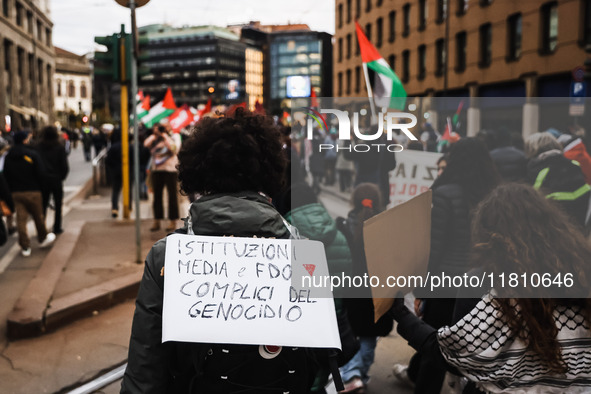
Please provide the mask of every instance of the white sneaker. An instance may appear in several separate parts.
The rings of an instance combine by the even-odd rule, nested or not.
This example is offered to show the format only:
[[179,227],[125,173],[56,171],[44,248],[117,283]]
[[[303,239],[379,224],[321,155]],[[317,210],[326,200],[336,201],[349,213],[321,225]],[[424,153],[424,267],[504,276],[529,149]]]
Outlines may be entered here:
[[31,255],[31,251],[32,252],[30,247],[26,249],[22,249],[21,251],[21,255],[24,257],[29,257]]
[[393,376],[399,381],[410,387],[414,387],[414,384],[408,375],[408,365],[398,364],[394,364],[393,367]]
[[40,243],[40,248],[46,248],[52,245],[56,238],[56,236],[54,233],[50,232],[51,233],[48,233],[43,241],[43,242]]

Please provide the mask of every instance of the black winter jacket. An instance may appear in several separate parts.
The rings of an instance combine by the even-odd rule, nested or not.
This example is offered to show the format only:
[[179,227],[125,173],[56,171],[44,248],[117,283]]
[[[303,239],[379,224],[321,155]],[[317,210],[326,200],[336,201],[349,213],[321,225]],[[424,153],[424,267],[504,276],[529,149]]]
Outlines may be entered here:
[[45,173],[42,160],[38,153],[29,147],[22,144],[19,144],[12,147],[5,158],[4,175],[11,192],[41,191],[43,185]]
[[[153,246],[146,259],[144,273],[137,298],[130,342],[128,362],[122,384],[121,394],[162,394],[169,393],[179,394],[201,392],[210,394],[218,391],[210,390],[208,384],[219,385],[220,378],[206,375],[197,385],[191,381],[196,374],[195,367],[199,353],[198,348],[203,345],[189,343],[171,342],[161,343],[162,335],[162,318],[164,278],[161,273],[164,266],[166,239],[162,239]],[[288,231],[280,215],[264,197],[253,191],[233,194],[205,196],[191,204],[190,211],[194,233],[200,235],[218,236],[229,235],[248,237],[252,236],[286,238]],[[263,381],[278,380],[280,373],[258,366],[248,365],[261,373],[254,374],[253,379]],[[176,232],[188,233],[186,227]],[[240,392],[255,393],[255,389]],[[301,379],[301,385],[306,385],[305,379]],[[281,368],[287,375],[287,368]],[[296,364],[294,370],[299,369]]]
[[527,158],[523,152],[514,147],[509,146],[495,149],[490,152],[490,155],[493,160],[502,179],[507,182],[521,182],[525,181],[526,174]]
[[50,145],[41,143],[35,147],[43,161],[43,162],[47,177],[54,179],[58,179],[61,181],[65,180],[69,172],[69,167],[67,155],[65,148],[61,143],[57,142]]
[[[444,184],[433,189],[431,219],[431,246],[428,269],[431,274],[436,275],[443,272],[447,275],[461,275],[469,270],[470,240],[470,208],[462,187],[457,184]],[[455,291],[450,288],[450,292],[438,294],[447,297],[455,297]],[[419,299],[422,295],[420,291],[414,291]]]

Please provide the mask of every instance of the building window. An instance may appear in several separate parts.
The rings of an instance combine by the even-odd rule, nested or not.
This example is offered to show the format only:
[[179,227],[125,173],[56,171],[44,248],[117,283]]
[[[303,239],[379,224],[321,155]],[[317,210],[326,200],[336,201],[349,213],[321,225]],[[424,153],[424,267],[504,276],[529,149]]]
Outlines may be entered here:
[[22,27],[23,21],[22,19],[23,7],[18,1],[16,4],[16,23],[17,25]]
[[342,28],[343,24],[343,4],[339,4],[338,7],[337,15],[338,23],[338,28]]
[[367,38],[371,43],[372,39],[372,30],[371,32],[372,27],[371,23],[367,23],[365,27],[365,33]]
[[372,8],[372,0],[366,0],[366,12],[370,12]]
[[351,69],[347,69],[346,72],[346,94],[349,95],[351,94]]
[[391,42],[395,41],[396,33],[395,27],[396,13],[395,11],[391,11],[389,14],[389,42]]
[[346,58],[349,59],[351,58],[351,51],[352,39],[351,34],[347,34],[346,39]]
[[425,30],[428,16],[427,0],[419,0],[419,23],[418,30],[420,31]]
[[403,59],[402,82],[406,82],[409,80],[410,76],[410,50],[406,50],[402,52]]
[[438,24],[442,23],[445,19],[447,15],[447,1],[449,0],[437,0],[437,17],[436,21]]
[[343,42],[342,38],[340,38],[338,39],[337,52],[338,50],[337,56],[338,62],[342,62],[343,56]]
[[52,46],[52,39],[51,30],[48,28],[45,29],[46,37],[45,35],[46,41],[46,45],[50,47]]
[[85,83],[83,82],[82,81],[80,88],[80,97],[84,99],[87,98],[87,88]]
[[43,83],[43,61],[40,59],[39,58],[37,62],[38,78],[38,82],[41,86]]
[[363,0],[356,0],[356,18],[359,18],[361,15],[361,1]]
[[342,87],[343,77],[342,72],[339,72],[337,78],[337,96],[342,96]]
[[9,17],[9,4],[8,0],[2,0],[2,8],[4,17],[7,18]]
[[24,72],[26,64],[26,61],[24,49],[20,47],[17,47],[17,68],[19,72],[19,76],[24,79]]
[[522,15],[519,13],[511,16],[507,19],[507,49],[508,51],[507,56],[508,60],[515,60],[519,58],[521,54],[522,30]]
[[457,10],[456,14],[459,16],[465,14],[468,10],[469,4],[469,0],[458,0],[457,5]]
[[42,24],[40,20],[38,20],[37,23],[37,39],[40,41],[42,41],[42,35],[43,31]]
[[[12,58],[11,51],[13,43],[6,39],[5,38],[3,48],[4,46],[4,68],[9,74],[11,70],[11,65],[10,65]],[[10,75],[8,79],[10,80]]]
[[492,4],[493,0],[480,0],[480,6],[484,7],[489,5]]
[[29,72],[29,80],[32,82],[34,82],[35,76],[35,65],[34,56],[33,54],[29,54],[28,56]]
[[59,78],[56,82],[57,87],[56,92],[56,96],[61,97],[62,95],[62,82]]
[[445,39],[439,39],[435,42],[436,60],[436,65],[435,63],[436,68],[435,75],[439,76],[443,75],[445,70],[446,64],[446,56]]
[[466,61],[467,51],[466,53],[467,38],[466,31],[456,34],[456,72],[463,72],[466,68]]
[[377,19],[376,24],[376,36],[377,34],[376,41],[376,45],[377,47],[381,47],[383,42],[383,17],[382,19],[381,17]]
[[587,0],[583,2],[585,7],[584,12],[584,31],[583,36],[584,44],[587,45],[591,45],[591,1]]
[[68,83],[68,97],[72,98],[76,97],[76,91],[74,81],[70,80]]
[[349,23],[351,22],[352,4],[352,0],[347,0],[346,15],[346,22]]
[[490,23],[486,23],[488,24],[481,25],[479,29],[479,60],[480,58],[479,65],[481,67],[487,67],[490,65],[492,58],[492,28]]
[[424,79],[426,74],[426,45],[422,45],[418,47],[418,73],[417,78],[420,80]]
[[403,34],[402,32],[403,37],[407,37],[409,35],[410,29],[410,3],[409,5],[408,3],[404,5],[403,10]]
[[395,71],[396,56],[392,54],[388,56],[388,62],[392,70]]
[[541,47],[542,53],[550,53],[556,50],[557,45],[558,27],[558,7],[556,1],[542,5],[541,9],[542,49]]
[[355,71],[355,93],[360,93],[361,77],[361,70],[359,66],[356,66]]
[[29,11],[27,11],[27,29],[29,33],[29,34],[33,35],[34,31],[33,17],[33,13]]

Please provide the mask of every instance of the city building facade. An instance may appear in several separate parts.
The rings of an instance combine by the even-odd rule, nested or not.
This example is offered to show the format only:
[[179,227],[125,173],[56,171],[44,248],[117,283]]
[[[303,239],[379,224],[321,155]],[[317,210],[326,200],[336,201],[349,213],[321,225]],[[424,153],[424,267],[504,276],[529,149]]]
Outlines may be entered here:
[[83,55],[78,55],[61,48],[55,46],[56,62],[54,77],[54,93],[55,109],[58,119],[64,126],[68,123],[70,115],[75,115],[79,117],[85,115],[90,116],[92,111],[92,68],[89,60]]
[[[139,79],[139,86],[145,94],[158,99],[163,98],[167,87],[171,88],[177,105],[187,104],[196,107],[200,104],[204,104],[211,98],[213,104],[236,104],[245,101],[245,55],[246,45],[240,41],[240,37],[225,28],[210,26],[187,27],[177,28],[165,25],[151,25],[139,29],[140,39],[143,43],[141,50],[142,54],[140,66],[150,71]],[[257,63],[254,56],[252,62]]]
[[2,0],[0,15],[0,88],[2,92],[0,99],[0,127],[12,129],[26,128],[37,129],[53,120],[53,76],[55,69],[55,54],[52,42],[52,31],[53,25],[50,19],[49,3],[45,0]]
[[[524,1],[500,0],[336,0],[336,26],[334,56],[334,95],[341,97],[362,97],[367,95],[362,65],[355,30],[356,19],[371,41],[400,78],[409,96],[446,97],[466,98],[467,112],[468,133],[473,134],[483,127],[498,127],[500,122],[495,106],[514,106],[503,113],[514,125],[523,125],[524,136],[547,126],[552,115],[548,109],[563,105],[546,100],[547,109],[533,98],[538,97],[568,97],[572,86],[574,69],[583,65],[586,58],[585,47],[591,44],[591,2],[586,0]],[[521,97],[526,98],[517,106],[512,101],[492,100],[485,112],[481,111],[477,97]],[[439,118],[439,128],[445,119]]]

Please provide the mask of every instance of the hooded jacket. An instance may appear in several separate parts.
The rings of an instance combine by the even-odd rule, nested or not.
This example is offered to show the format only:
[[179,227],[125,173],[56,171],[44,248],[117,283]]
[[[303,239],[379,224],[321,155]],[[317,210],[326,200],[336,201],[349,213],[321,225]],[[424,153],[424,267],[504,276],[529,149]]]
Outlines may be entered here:
[[[193,389],[202,391],[192,391],[192,380],[196,375],[196,365],[200,354],[198,350],[203,344],[171,342],[161,343],[162,335],[162,318],[164,278],[161,274],[165,260],[166,239],[161,239],[153,246],[146,259],[144,272],[137,298],[130,342],[128,362],[122,384],[121,394],[137,393],[146,394],[155,393],[162,394],[167,393],[214,392],[199,381],[199,386]],[[288,231],[281,216],[263,196],[253,191],[231,194],[222,194],[205,196],[191,204],[190,211],[193,232],[198,235],[218,236],[229,235],[244,237],[265,237],[288,238]],[[259,372],[253,379],[277,379],[278,372],[258,367]],[[176,233],[187,233],[187,225]],[[306,385],[305,379],[299,384]],[[211,383],[217,385],[221,382]]]
[[532,185],[535,189],[539,189],[547,198],[555,201],[565,213],[567,213],[580,228],[584,228],[589,201],[591,187],[586,184],[583,173],[579,164],[564,157],[560,150],[551,150],[545,152],[530,160],[527,169],[527,182]]
[[45,173],[42,160],[38,153],[29,147],[22,144],[18,144],[11,148],[5,158],[4,175],[11,192],[18,192],[41,191]]

